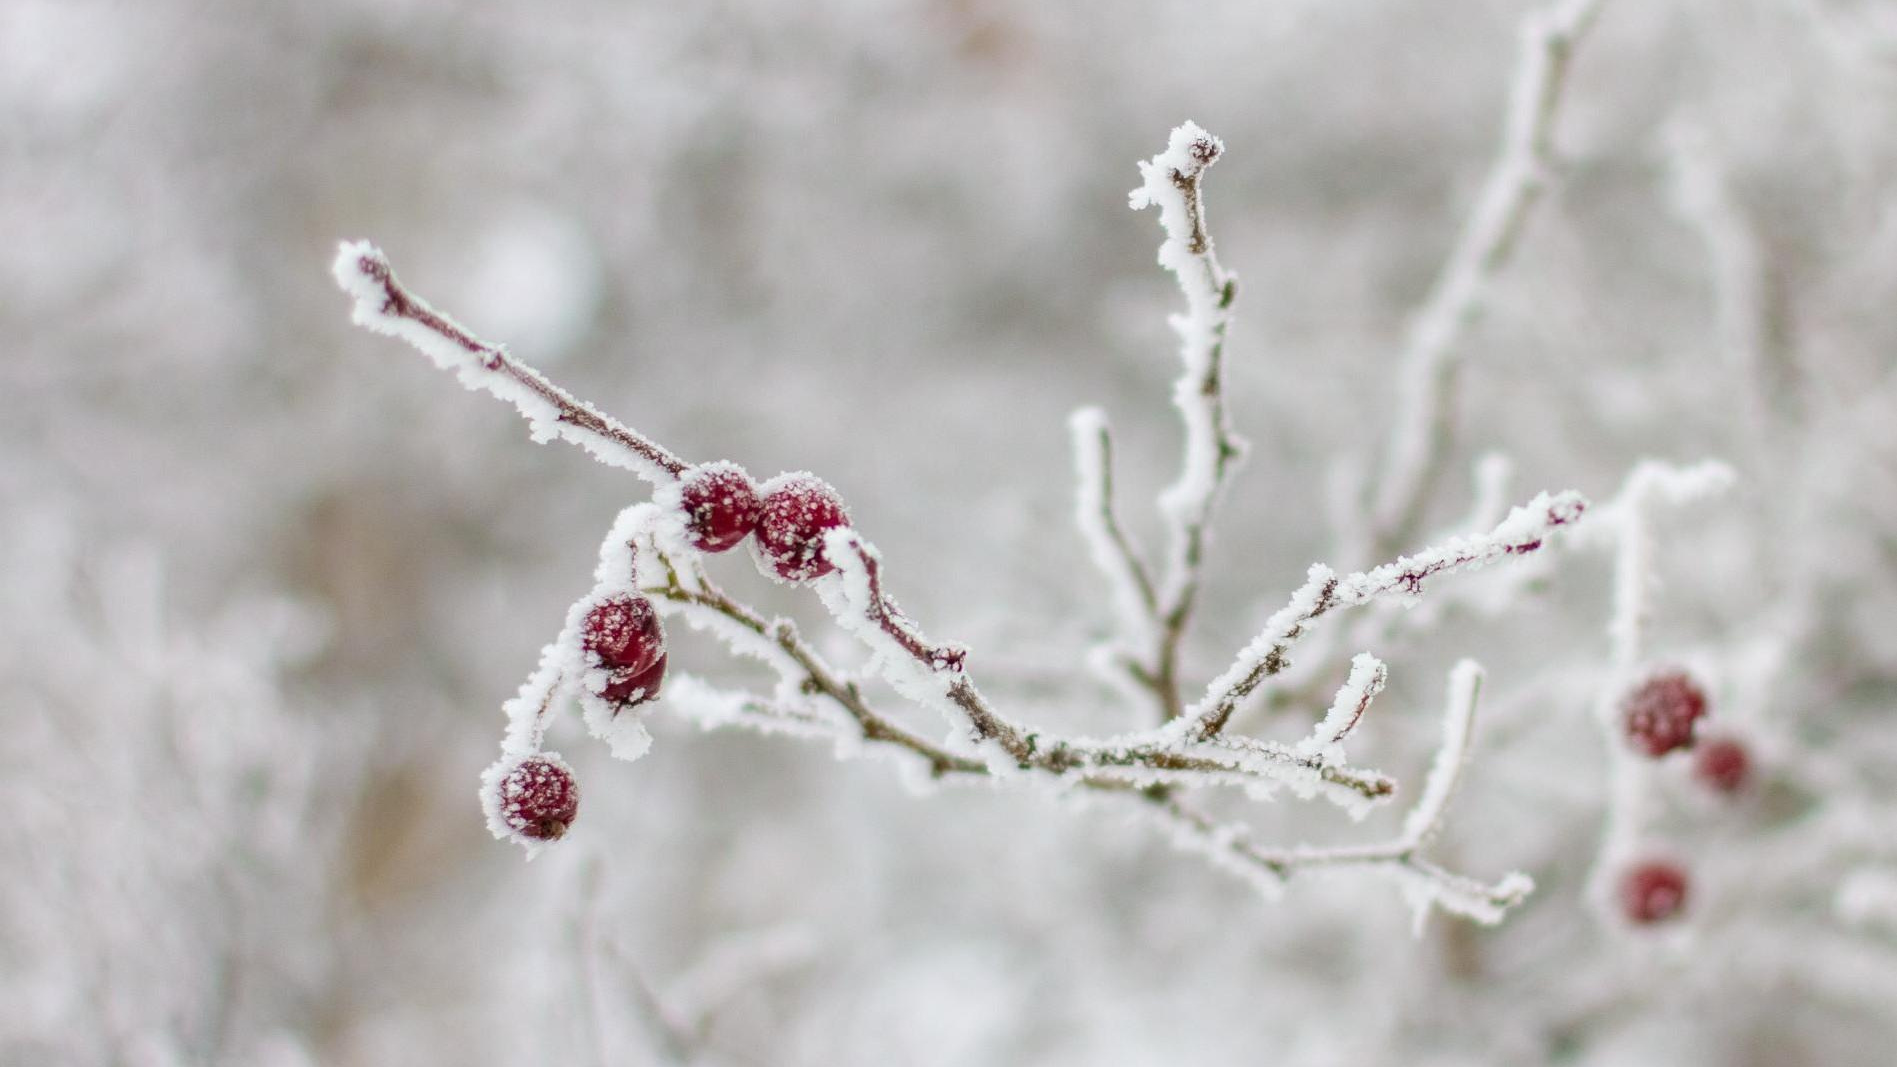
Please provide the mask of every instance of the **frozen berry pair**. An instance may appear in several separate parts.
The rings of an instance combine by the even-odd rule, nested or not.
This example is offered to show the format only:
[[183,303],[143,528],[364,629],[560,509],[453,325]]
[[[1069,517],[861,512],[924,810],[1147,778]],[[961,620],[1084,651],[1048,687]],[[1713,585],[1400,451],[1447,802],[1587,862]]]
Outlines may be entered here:
[[522,839],[528,843],[556,841],[563,836],[576,817],[579,798],[578,785],[571,770],[556,753],[537,753],[523,758],[505,760],[490,771],[490,780],[484,783],[484,802],[490,816],[490,825],[496,836]]
[[825,557],[823,543],[827,531],[849,525],[848,511],[837,491],[807,471],[780,475],[757,488],[742,468],[729,462],[715,462],[687,469],[679,479],[676,505],[684,514],[687,533],[696,549],[708,552],[724,552],[756,533],[759,557],[779,579],[797,583],[812,581],[834,571],[834,563]]
[[583,623],[582,644],[591,665],[605,669],[609,674],[597,694],[618,708],[635,706],[657,698],[667,665],[664,633],[655,608],[647,598],[634,594],[621,594],[597,602],[588,612]]
[[1643,754],[1656,759],[1678,749],[1689,748],[1693,745],[1696,722],[1706,714],[1708,701],[1705,692],[1693,678],[1681,671],[1666,671],[1651,675],[1623,697],[1620,708],[1625,735],[1632,746]]

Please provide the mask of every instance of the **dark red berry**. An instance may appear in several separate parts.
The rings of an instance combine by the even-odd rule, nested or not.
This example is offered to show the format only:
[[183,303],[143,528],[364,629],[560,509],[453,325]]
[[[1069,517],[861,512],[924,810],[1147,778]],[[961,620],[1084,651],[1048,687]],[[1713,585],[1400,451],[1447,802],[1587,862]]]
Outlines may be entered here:
[[705,552],[723,552],[738,545],[757,528],[761,504],[756,487],[743,469],[734,464],[722,461],[690,468],[681,475],[679,490],[679,506],[685,512],[687,530],[695,547]]
[[780,579],[803,583],[824,576],[836,568],[824,555],[824,536],[829,530],[850,526],[849,515],[840,496],[829,484],[807,473],[780,475],[765,484],[757,531],[758,550]]
[[1731,794],[1741,791],[1751,778],[1751,756],[1745,745],[1733,738],[1715,738],[1696,746],[1693,764],[1694,777],[1717,792]]
[[1706,714],[1707,700],[1704,692],[1696,682],[1683,672],[1672,671],[1653,675],[1626,694],[1621,703],[1623,725],[1630,744],[1648,756],[1657,758],[1679,748],[1692,747],[1695,721]]
[[570,770],[558,756],[536,755],[522,760],[510,769],[500,781],[498,789],[498,812],[500,820],[514,833],[536,841],[551,841],[561,838],[576,816],[579,796],[577,783]]
[[614,705],[616,710],[646,703],[658,697],[666,667],[666,656],[662,652],[657,659],[643,671],[636,673],[616,672],[598,694]]
[[1619,887],[1620,905],[1625,918],[1634,923],[1647,924],[1659,922],[1675,916],[1685,905],[1688,884],[1686,874],[1676,865],[1662,861],[1647,861],[1634,866],[1622,876]]
[[590,609],[583,623],[582,643],[586,652],[617,676],[645,671],[665,653],[664,634],[655,608],[646,597],[624,593],[602,600]]

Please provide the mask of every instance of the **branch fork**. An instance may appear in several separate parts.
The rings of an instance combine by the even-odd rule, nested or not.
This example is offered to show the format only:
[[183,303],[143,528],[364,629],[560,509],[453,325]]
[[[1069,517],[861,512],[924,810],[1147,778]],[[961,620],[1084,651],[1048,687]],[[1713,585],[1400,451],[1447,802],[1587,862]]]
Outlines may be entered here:
[[[580,639],[590,605],[633,592],[776,674],[770,692],[725,692],[691,676],[676,677],[667,704],[706,727],[734,725],[831,741],[841,755],[896,755],[920,782],[978,780],[1055,786],[1062,794],[1119,797],[1157,819],[1178,843],[1271,888],[1306,869],[1360,867],[1383,870],[1424,913],[1432,905],[1492,923],[1528,891],[1524,875],[1481,883],[1426,862],[1420,853],[1437,831],[1466,759],[1480,670],[1466,660],[1451,673],[1444,738],[1424,789],[1395,840],[1373,845],[1267,847],[1252,843],[1246,824],[1214,820],[1181,798],[1187,790],[1234,786],[1264,797],[1285,786],[1302,798],[1322,797],[1358,817],[1396,794],[1394,779],[1348,763],[1346,749],[1389,677],[1382,661],[1362,653],[1309,736],[1288,745],[1227,730],[1239,703],[1288,666],[1291,649],[1318,619],[1339,608],[1418,597],[1434,579],[1537,551],[1552,533],[1579,520],[1587,504],[1577,493],[1542,494],[1511,512],[1487,534],[1457,538],[1365,571],[1340,574],[1320,564],[1194,703],[1184,702],[1178,655],[1197,601],[1216,506],[1247,447],[1230,427],[1220,369],[1237,286],[1216,259],[1205,213],[1202,178],[1223,153],[1223,144],[1190,122],[1174,130],[1166,150],[1145,163],[1133,205],[1158,207],[1165,236],[1158,259],[1178,280],[1187,310],[1174,318],[1183,372],[1172,389],[1186,438],[1180,474],[1157,500],[1167,537],[1161,567],[1148,566],[1118,520],[1112,496],[1110,431],[1099,411],[1081,411],[1071,421],[1079,485],[1077,519],[1095,560],[1112,582],[1123,641],[1118,660],[1152,701],[1159,726],[1106,738],[1060,737],[1005,715],[975,683],[968,647],[932,640],[889,594],[883,557],[857,529],[844,524],[822,535],[822,552],[834,570],[810,583],[835,623],[868,650],[867,668],[908,701],[938,714],[951,731],[939,744],[872,704],[857,680],[820,657],[791,621],[764,616],[719,589],[674,506],[641,502],[625,509],[602,542],[594,589],[571,608],[563,628],[506,712],[505,758],[538,753],[556,710],[577,698],[588,728],[622,758],[640,758],[652,745],[641,716],[597,697]],[[407,341],[468,386],[509,401],[527,418],[535,440],[564,440],[661,488],[677,481],[691,466],[661,444],[576,399],[499,346],[479,339],[402,287],[380,250],[360,241],[342,246],[333,269],[360,325]]]

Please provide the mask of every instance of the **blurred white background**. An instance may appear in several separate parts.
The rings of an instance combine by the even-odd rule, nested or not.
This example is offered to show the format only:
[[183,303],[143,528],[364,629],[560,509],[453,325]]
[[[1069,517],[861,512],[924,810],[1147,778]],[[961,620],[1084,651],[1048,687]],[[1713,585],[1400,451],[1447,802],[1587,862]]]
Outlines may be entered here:
[[[1573,552],[1502,616],[1450,620],[1397,649],[1366,752],[1409,784],[1427,764],[1443,672],[1462,654],[1490,667],[1486,734],[1440,852],[1478,875],[1526,869],[1542,888],[1499,929],[1438,917],[1415,939],[1400,897],[1374,878],[1299,879],[1276,905],[1136,824],[1017,793],[957,788],[916,798],[884,767],[789,739],[700,731],[657,710],[655,753],[627,767],[564,727],[586,794],[573,835],[532,864],[487,836],[473,795],[511,695],[591,574],[598,538],[645,486],[564,446],[535,448],[504,406],[465,392],[402,345],[353,329],[326,269],[338,238],[375,239],[418,293],[687,457],[822,473],[883,551],[902,604],[937,635],[968,642],[987,686],[1026,720],[1101,734],[1138,724],[1083,668],[1109,607],[1072,526],[1066,412],[1098,403],[1115,419],[1126,509],[1150,538],[1145,503],[1177,464],[1171,280],[1153,264],[1158,226],[1125,208],[1141,160],[1189,117],[1226,140],[1207,195],[1220,255],[1242,282],[1227,379],[1235,421],[1255,447],[1227,502],[1189,672],[1201,685],[1332,546],[1326,486],[1377,447],[1392,414],[1395,353],[1494,155],[1524,2],[1006,3],[978,0],[213,4],[196,0],[0,1],[0,737],[0,1062],[11,1064],[1608,1064],[1881,1064],[1897,1034],[1897,574],[1897,12],[1872,0],[1611,1],[1579,53],[1556,137],[1565,162],[1468,343],[1453,470],[1491,449],[1515,459],[1517,497],[1568,486],[1605,500],[1637,459],[1723,457],[1740,475],[1731,494],[1660,518],[1655,651],[1693,665],[1762,764],[1756,791],[1724,808],[1681,787],[1670,839],[1695,870],[1694,906],[1664,933],[1634,938],[1600,925],[1581,901],[1606,793],[1592,708],[1606,656],[1607,559]],[[1346,840],[1344,820],[1289,803],[1263,812],[1262,834]],[[753,678],[701,635],[674,634],[672,666],[720,679]],[[720,573],[765,607],[820,617],[731,558]],[[1469,509],[1460,475],[1440,487],[1432,527]],[[1297,737],[1313,708],[1254,720]]]

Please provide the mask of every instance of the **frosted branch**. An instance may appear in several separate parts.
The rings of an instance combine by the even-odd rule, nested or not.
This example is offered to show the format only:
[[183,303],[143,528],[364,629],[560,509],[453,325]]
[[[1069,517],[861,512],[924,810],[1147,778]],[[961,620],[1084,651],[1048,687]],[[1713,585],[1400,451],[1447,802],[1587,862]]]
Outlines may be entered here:
[[463,385],[512,403],[528,421],[533,439],[542,442],[558,437],[583,448],[603,463],[627,469],[657,486],[675,479],[688,465],[664,447],[578,400],[530,367],[514,359],[501,347],[481,340],[409,292],[398,281],[385,255],[368,241],[343,242],[331,269],[339,286],[355,300],[351,320],[369,330],[399,338],[426,354],[439,368],[454,371]]
[[1140,164],[1142,185],[1129,194],[1132,208],[1158,207],[1166,238],[1158,250],[1158,263],[1174,274],[1188,307],[1170,320],[1181,341],[1182,373],[1173,386],[1173,400],[1182,417],[1185,441],[1180,475],[1158,498],[1167,531],[1166,558],[1156,599],[1158,641],[1150,667],[1151,685],[1160,694],[1168,719],[1182,713],[1178,676],[1179,648],[1197,599],[1209,525],[1228,477],[1248,448],[1230,427],[1223,393],[1222,356],[1236,294],[1236,279],[1218,263],[1206,223],[1202,177],[1223,152],[1223,143],[1190,121],[1172,130],[1167,150]]
[[1399,398],[1395,423],[1369,493],[1370,559],[1389,555],[1414,539],[1449,452],[1457,374],[1464,335],[1485,311],[1492,281],[1509,263],[1536,205],[1541,201],[1557,164],[1552,137],[1574,51],[1594,20],[1603,0],[1562,0],[1549,10],[1530,16],[1525,23],[1499,150],[1474,206],[1424,302],[1413,315],[1407,343],[1398,360]]
[[[1422,796],[1407,817],[1402,835],[1391,842],[1361,846],[1269,848],[1253,844],[1245,827],[1219,823],[1180,802],[1169,800],[1160,806],[1179,845],[1208,856],[1270,892],[1302,870],[1356,866],[1377,868],[1396,880],[1417,911],[1418,926],[1432,906],[1486,923],[1495,923],[1534,888],[1532,880],[1517,871],[1489,884],[1449,871],[1421,857],[1420,852],[1438,830],[1468,754],[1482,669],[1472,661],[1463,661],[1452,671],[1445,715],[1444,736]],[[1373,668],[1360,657],[1352,678],[1380,673],[1380,663]]]
[[1299,752],[1332,754],[1334,758],[1341,758],[1341,746],[1360,723],[1371,702],[1387,682],[1387,667],[1373,655],[1362,653],[1353,658],[1350,673],[1345,683],[1338,691],[1330,708],[1311,736],[1298,746]]
[[1473,731],[1473,722],[1483,674],[1481,667],[1473,660],[1462,660],[1451,672],[1445,706],[1443,736],[1422,795],[1406,818],[1403,839],[1413,847],[1421,847],[1439,830],[1443,816],[1454,794],[1467,759]]
[[[480,340],[400,287],[382,253],[366,243],[345,244],[333,266],[337,280],[354,299],[355,322],[408,341],[464,383],[516,404],[540,441],[560,437],[667,490],[622,512],[601,545],[594,588],[570,608],[560,634],[508,711],[503,763],[539,753],[553,708],[576,696],[588,727],[624,758],[638,757],[651,745],[639,708],[649,689],[608,696],[625,682],[594,648],[617,605],[646,604],[770,668],[776,684],[761,692],[718,687],[689,674],[674,673],[665,705],[706,729],[734,726],[830,742],[839,757],[889,754],[916,777],[1046,788],[1062,796],[1127,796],[1155,812],[1180,842],[1271,887],[1302,868],[1369,867],[1393,877],[1410,899],[1492,922],[1530,888],[1519,875],[1489,885],[1442,869],[1419,855],[1440,824],[1466,756],[1480,670],[1466,662],[1453,672],[1443,744],[1424,790],[1397,841],[1362,846],[1267,848],[1252,844],[1245,824],[1217,822],[1183,803],[1184,790],[1234,786],[1261,800],[1285,788],[1300,798],[1324,798],[1358,817],[1396,793],[1391,777],[1347,763],[1345,749],[1388,677],[1376,656],[1360,654],[1313,732],[1294,745],[1237,735],[1224,729],[1238,703],[1288,664],[1289,650],[1310,623],[1332,610],[1382,599],[1414,600],[1432,579],[1536,551],[1553,531],[1578,521],[1587,503],[1576,493],[1540,494],[1479,536],[1459,537],[1372,569],[1341,576],[1321,564],[1192,708],[1184,707],[1178,675],[1180,648],[1199,594],[1209,529],[1223,487],[1246,448],[1227,423],[1220,365],[1236,287],[1214,256],[1201,189],[1203,174],[1224,149],[1217,140],[1189,122],[1173,131],[1166,151],[1143,163],[1134,207],[1157,206],[1165,235],[1158,259],[1178,280],[1187,310],[1173,318],[1184,368],[1172,391],[1186,437],[1180,473],[1158,500],[1167,538],[1163,569],[1151,570],[1120,523],[1113,497],[1111,434],[1098,410],[1080,410],[1071,419],[1077,478],[1076,519],[1095,562],[1112,584],[1125,666],[1154,696],[1167,722],[1157,728],[1106,738],[1056,736],[1008,716],[976,686],[965,646],[933,640],[889,592],[883,558],[836,501],[808,531],[794,528],[817,513],[759,518],[788,499],[766,482],[747,528],[720,542],[705,539],[706,504],[683,504],[688,466],[663,447],[583,404],[496,346]],[[820,657],[790,620],[765,616],[721,591],[706,571],[710,555],[754,535],[760,545],[792,535],[799,558],[823,565],[792,576],[765,554],[757,558],[774,576],[811,586],[836,624],[869,651],[866,670],[950,726],[945,740],[933,742],[872,704],[857,680]],[[1485,466],[1478,512],[1499,512],[1505,468]],[[734,488],[720,505],[742,516],[742,495]]]
[[[1126,534],[1116,514],[1113,495],[1111,434],[1103,413],[1095,407],[1075,411],[1069,421],[1076,471],[1076,524],[1088,548],[1091,561],[1109,582],[1122,636],[1136,647],[1150,642],[1159,613],[1157,595],[1144,562]],[[1139,679],[1150,684],[1150,675],[1140,670]]]
[[1311,567],[1306,582],[1240,653],[1228,670],[1211,683],[1204,697],[1188,711],[1184,721],[1171,726],[1187,736],[1204,738],[1219,735],[1240,703],[1264,681],[1289,667],[1288,652],[1310,622],[1337,608],[1358,606],[1383,597],[1414,598],[1421,594],[1424,583],[1435,576],[1477,569],[1506,558],[1536,551],[1554,530],[1578,521],[1588,505],[1577,492],[1544,493],[1516,509],[1487,535],[1452,539],[1433,548],[1366,571],[1341,577],[1322,563]]

